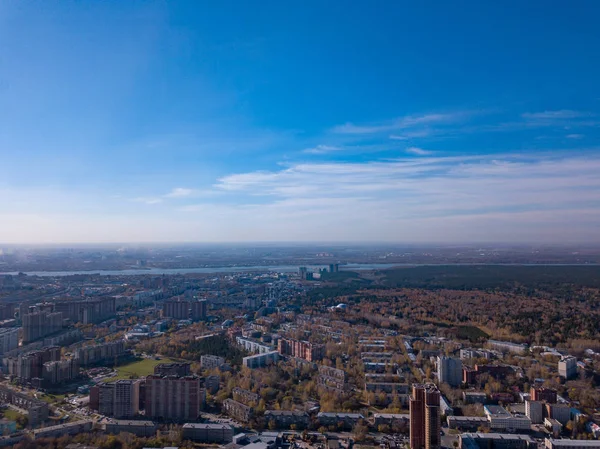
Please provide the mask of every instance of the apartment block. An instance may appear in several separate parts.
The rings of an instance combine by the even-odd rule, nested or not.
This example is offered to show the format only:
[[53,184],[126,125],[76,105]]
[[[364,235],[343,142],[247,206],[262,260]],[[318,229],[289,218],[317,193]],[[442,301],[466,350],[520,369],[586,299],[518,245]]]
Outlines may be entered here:
[[79,377],[79,362],[75,359],[66,359],[68,360],[51,361],[43,364],[43,382],[45,387],[50,387],[55,386],[69,382]]
[[275,427],[279,429],[290,428],[291,425],[295,425],[298,428],[304,428],[308,426],[309,422],[309,418],[308,414],[304,412],[294,411],[271,410],[267,410],[264,415],[267,423],[274,423]]
[[245,423],[249,421],[254,415],[254,411],[253,407],[244,404],[235,400],[231,399],[226,399],[223,403],[223,410],[231,417],[241,422]]
[[536,401],[543,401],[547,402],[554,405],[557,401],[557,391],[549,388],[532,386],[530,389],[530,394],[531,400]]
[[264,367],[276,363],[279,359],[279,353],[276,351],[272,351],[272,352],[256,354],[257,355],[248,356],[243,358],[243,366],[247,367],[251,369]]
[[441,446],[440,431],[441,424],[440,419],[440,392],[434,384],[413,384],[412,396],[410,400],[410,449],[439,449]]
[[257,405],[260,399],[259,395],[248,390],[243,389],[236,386],[232,391],[234,401],[235,400],[241,402],[247,405]]
[[283,338],[278,341],[278,351],[281,355],[304,359],[311,362],[321,360],[325,354],[325,346],[321,344],[314,344],[307,341],[303,341],[291,339],[285,339]]
[[224,424],[204,423],[206,424],[190,423],[185,423],[182,428],[182,435],[184,439],[202,443],[208,443],[225,444],[233,442],[233,428],[228,425]]
[[332,391],[340,393],[347,391],[349,387],[347,380],[347,375],[345,371],[324,365],[319,365],[319,374],[317,379],[317,383],[319,387],[329,391]]
[[154,367],[154,374],[158,376],[175,376],[180,377],[189,376],[191,372],[189,363],[170,363],[166,364],[159,364]]
[[146,377],[145,396],[146,417],[153,419],[160,419],[172,421],[179,421],[196,420],[200,413],[205,401],[205,390],[201,388],[201,378],[194,376],[187,376],[183,377],[151,375]]
[[121,358],[128,354],[128,352],[125,347],[125,340],[119,340],[113,342],[77,348],[74,352],[74,357],[82,367],[105,363],[109,364],[114,363],[115,359]]
[[541,424],[543,421],[543,405],[541,402],[533,400],[526,400],[525,403],[526,416],[531,420],[532,424]]
[[222,367],[225,363],[225,358],[214,355],[202,355],[200,361],[202,369],[213,369]]
[[25,344],[42,338],[51,334],[59,332],[63,326],[63,314],[59,312],[49,312],[44,310],[25,314],[22,316],[23,336],[23,343]]
[[0,328],[0,357],[4,354],[17,348],[19,340],[19,328]]
[[454,358],[442,356],[438,356],[437,361],[438,377],[439,383],[446,383],[453,387],[458,387],[462,382],[462,360]]
[[567,380],[571,379],[577,376],[577,359],[572,356],[563,356],[558,363],[558,369],[559,375]]

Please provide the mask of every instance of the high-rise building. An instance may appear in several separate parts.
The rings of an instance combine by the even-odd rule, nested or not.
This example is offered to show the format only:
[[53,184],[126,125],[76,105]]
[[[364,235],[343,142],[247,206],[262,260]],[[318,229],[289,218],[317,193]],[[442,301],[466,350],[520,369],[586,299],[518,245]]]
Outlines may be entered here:
[[440,431],[441,424],[440,419],[440,392],[434,384],[413,384],[413,391],[410,400],[410,449],[439,449],[441,446]]
[[138,413],[139,401],[139,396],[141,380],[136,379],[134,380],[119,380],[115,382],[114,395],[114,417],[120,419],[133,417]]
[[286,355],[297,358],[301,358],[311,362],[319,360],[323,358],[325,354],[325,346],[321,344],[314,344],[307,341],[302,341],[291,339],[285,339],[283,338],[278,341],[278,352],[282,355]]
[[111,364],[114,363],[115,359],[122,357],[127,354],[124,340],[117,340],[117,341],[96,345],[81,347],[74,351],[74,358],[78,360],[81,366],[86,366],[103,363]]
[[24,314],[22,318],[23,332],[23,343],[28,343],[37,340],[46,336],[57,332],[62,329],[63,321],[63,315],[59,312],[50,312],[43,310],[45,311],[41,311]]
[[5,357],[3,360],[3,371],[12,378],[17,378],[21,381],[30,381],[31,379],[43,377],[44,363],[60,360],[60,347],[52,346],[40,350],[32,351],[12,357]]
[[69,319],[74,323],[80,322],[84,324],[88,324],[97,323],[112,318],[116,313],[116,301],[114,297],[103,297],[101,298],[78,300],[63,300],[57,301],[54,305],[54,310],[58,312],[62,312],[64,317]]
[[79,362],[75,359],[69,359],[65,360],[51,361],[43,364],[43,378],[45,386],[55,386],[70,381],[79,377]]
[[205,390],[201,388],[201,378],[194,376],[188,376],[184,377],[151,375],[146,378],[145,394],[146,398],[145,402],[146,416],[151,419],[161,419],[173,421],[179,421],[196,420],[205,401]]
[[440,383],[446,383],[452,387],[456,387],[460,386],[462,379],[462,360],[454,358],[442,356],[438,356],[437,361],[438,375],[438,379]]
[[530,419],[532,424],[539,424],[543,422],[543,407],[541,402],[532,400],[527,400],[525,403],[526,416]]
[[18,347],[18,338],[19,328],[0,328],[0,356]]
[[549,388],[532,386],[530,392],[531,400],[538,401],[545,401],[554,405],[557,401],[557,391]]
[[205,320],[207,316],[207,301],[204,299],[196,301],[192,301],[190,304],[190,316],[192,320],[196,321]]
[[125,379],[106,383],[97,385],[91,388],[90,393],[90,408],[97,409],[100,414],[120,419],[129,419],[134,417],[139,411],[140,394],[140,388],[142,381],[138,379]]
[[190,317],[190,302],[188,301],[168,300],[163,303],[163,316],[173,318],[178,320],[189,319]]
[[164,364],[159,364],[154,367],[154,374],[158,376],[175,376],[182,377],[190,375],[190,363],[162,363]]
[[577,359],[572,356],[563,356],[558,363],[558,369],[559,375],[566,379],[566,380],[571,379],[577,376]]

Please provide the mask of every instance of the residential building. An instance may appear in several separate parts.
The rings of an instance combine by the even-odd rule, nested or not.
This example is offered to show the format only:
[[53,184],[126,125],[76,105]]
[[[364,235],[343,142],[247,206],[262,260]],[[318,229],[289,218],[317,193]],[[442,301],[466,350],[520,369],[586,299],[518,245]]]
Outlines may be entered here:
[[292,339],[287,339],[283,338],[278,341],[278,351],[281,355],[304,359],[311,362],[321,360],[325,354],[325,346],[321,344],[314,344],[307,341],[303,341]]
[[477,403],[481,404],[485,404],[487,400],[487,393],[480,391],[464,391],[462,395],[463,397],[463,402],[466,404],[475,404]]
[[204,381],[205,388],[209,393],[213,394],[217,393],[220,387],[220,376],[216,375],[212,375],[210,376],[206,376],[205,379],[205,383]]
[[384,425],[392,426],[395,424],[399,424],[408,425],[410,418],[410,414],[401,414],[379,413],[375,413],[373,416],[375,426]]
[[280,429],[289,428],[293,425],[300,429],[307,427],[309,423],[309,417],[306,412],[294,411],[271,410],[267,410],[264,415],[267,423],[274,424],[275,428]]
[[47,362],[43,364],[43,374],[42,374],[44,386],[49,387],[56,386],[73,380],[79,377],[79,362],[75,359],[67,359],[65,360],[53,361]]
[[558,439],[549,438],[545,439],[545,449],[600,449],[600,440],[582,440],[562,439]]
[[157,426],[154,422],[150,421],[113,420],[105,424],[106,433],[117,435],[123,432],[131,433],[139,437],[149,437],[156,436]]
[[196,321],[205,320],[207,316],[207,301],[203,299],[204,300],[192,301],[190,304],[190,316],[192,320]]
[[142,381],[138,379],[125,379],[113,382],[105,383],[94,386],[90,390],[90,408],[97,409],[100,414],[119,419],[127,419],[132,418],[139,413],[140,393],[140,388]]
[[484,408],[484,413],[488,419],[489,425],[492,430],[496,429],[501,430],[531,430],[531,421],[527,416],[521,415],[514,415],[510,413],[502,407],[493,405],[486,405]]
[[43,310],[45,311],[36,311],[31,313],[27,313],[22,316],[23,336],[23,343],[25,344],[42,338],[49,335],[59,332],[63,326],[63,314],[59,312],[50,312]]
[[84,367],[104,363],[109,364],[113,364],[115,360],[126,356],[128,352],[125,347],[125,340],[119,340],[117,341],[77,348],[74,352],[74,358],[79,361],[80,366]]
[[154,374],[158,376],[175,376],[180,377],[189,376],[191,372],[189,363],[162,363],[164,364],[159,364],[154,367]]
[[481,349],[466,348],[464,349],[460,349],[460,360],[477,359],[487,359],[487,360],[491,359],[492,355],[489,351]]
[[252,407],[232,399],[225,399],[223,402],[223,410],[231,417],[243,423],[247,423],[252,418],[254,414],[254,410]]
[[319,365],[319,374],[317,379],[317,383],[319,387],[329,391],[333,391],[339,393],[347,391],[349,387],[347,380],[347,375],[345,371],[324,365]]
[[34,428],[45,422],[48,418],[49,414],[49,408],[48,403],[17,392],[7,387],[0,386],[0,403],[11,404],[19,408],[26,410],[28,414],[29,425]]
[[489,423],[487,417],[473,416],[448,416],[447,419],[448,427],[451,429],[455,429],[463,431],[476,431],[482,428],[489,428]]
[[59,300],[54,303],[54,311],[62,313],[64,318],[70,320],[74,323],[92,324],[101,322],[113,318],[116,314],[116,301],[114,297],[104,297],[100,298],[79,300]]
[[364,420],[364,416],[362,414],[354,413],[326,412],[321,412],[317,414],[317,419],[320,425],[326,426],[330,426],[332,425],[349,429],[353,428],[360,420]]
[[566,404],[546,404],[546,416],[556,420],[563,425],[567,424],[571,417],[571,408]]
[[459,444],[461,449],[537,449],[537,442],[527,435],[491,433],[464,433],[459,436]]
[[92,431],[93,424],[93,420],[81,420],[39,429],[33,431],[33,439],[35,440],[41,438],[57,438],[64,435],[75,435]]
[[225,363],[225,359],[222,357],[214,355],[202,355],[200,360],[202,369],[210,369],[221,368]]
[[568,380],[573,378],[577,376],[577,359],[572,356],[563,356],[558,363],[558,371],[559,375]]
[[244,403],[244,404],[253,406],[257,405],[261,397],[256,393],[237,387],[232,390],[233,398],[235,400]]
[[163,317],[167,317],[179,320],[190,319],[190,301],[168,300],[163,302]]
[[441,383],[446,383],[453,387],[459,387],[462,381],[462,361],[459,359],[443,356],[437,356],[438,381]]
[[19,328],[0,328],[0,357],[4,354],[17,348],[19,341]]
[[493,348],[503,352],[509,352],[518,354],[522,354],[526,352],[528,348],[526,344],[520,344],[509,342],[493,340],[488,340],[488,344]]
[[530,400],[526,400],[525,403],[526,416],[530,419],[532,424],[541,424],[543,421],[543,406],[540,401]]
[[256,354],[257,355],[248,356],[243,358],[243,366],[253,369],[267,366],[276,363],[279,359],[279,353],[276,351],[272,351],[272,352]]
[[232,442],[234,432],[231,426],[224,424],[204,423],[206,424],[190,423],[185,423],[182,428],[182,433],[183,439],[203,443],[209,443],[226,444]]
[[532,386],[530,390],[530,394],[531,400],[538,401],[544,401],[551,404],[555,404],[557,401],[557,391],[549,388]]
[[236,336],[236,343],[240,346],[247,351],[251,353],[256,354],[269,353],[274,351],[273,347],[260,343],[256,341],[244,338],[240,336]]
[[440,433],[440,392],[434,384],[413,384],[413,391],[410,400],[410,449],[439,449],[441,444]]
[[145,394],[145,408],[147,417],[153,419],[161,419],[173,421],[177,421],[196,420],[205,402],[205,390],[201,388],[201,379],[195,376],[187,376],[183,377],[151,375],[146,377]]
[[50,346],[39,350],[31,351],[13,356],[3,358],[3,372],[12,378],[16,378],[22,382],[27,382],[35,378],[43,379],[44,364],[48,362],[56,361],[60,360],[61,354],[60,347],[54,346]]

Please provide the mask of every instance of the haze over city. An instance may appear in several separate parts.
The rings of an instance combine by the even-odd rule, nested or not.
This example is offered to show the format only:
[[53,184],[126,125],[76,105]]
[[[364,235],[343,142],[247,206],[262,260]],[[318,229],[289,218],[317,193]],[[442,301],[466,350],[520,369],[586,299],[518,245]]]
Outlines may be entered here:
[[0,6],[0,200],[0,243],[335,241],[445,243],[462,242],[587,243],[600,241],[600,105],[597,19],[600,7],[593,1],[568,7],[558,2],[530,2],[510,5],[476,1],[461,4],[309,2],[295,5],[281,2],[201,4],[193,2],[1,2]]

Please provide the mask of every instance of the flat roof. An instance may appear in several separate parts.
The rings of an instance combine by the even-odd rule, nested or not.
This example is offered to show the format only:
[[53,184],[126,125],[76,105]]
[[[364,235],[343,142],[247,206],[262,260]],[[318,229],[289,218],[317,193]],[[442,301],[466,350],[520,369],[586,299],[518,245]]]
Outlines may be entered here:
[[182,426],[184,429],[187,428],[208,429],[231,429],[233,428],[229,425],[225,424],[209,423],[187,423]]
[[483,439],[489,439],[512,440],[522,440],[530,442],[533,442],[532,438],[528,435],[516,434],[487,433],[486,433],[464,433],[460,435],[462,438]]
[[546,440],[548,440],[555,446],[570,446],[593,447],[600,447],[600,440],[585,440],[563,439],[554,439],[550,438]]

